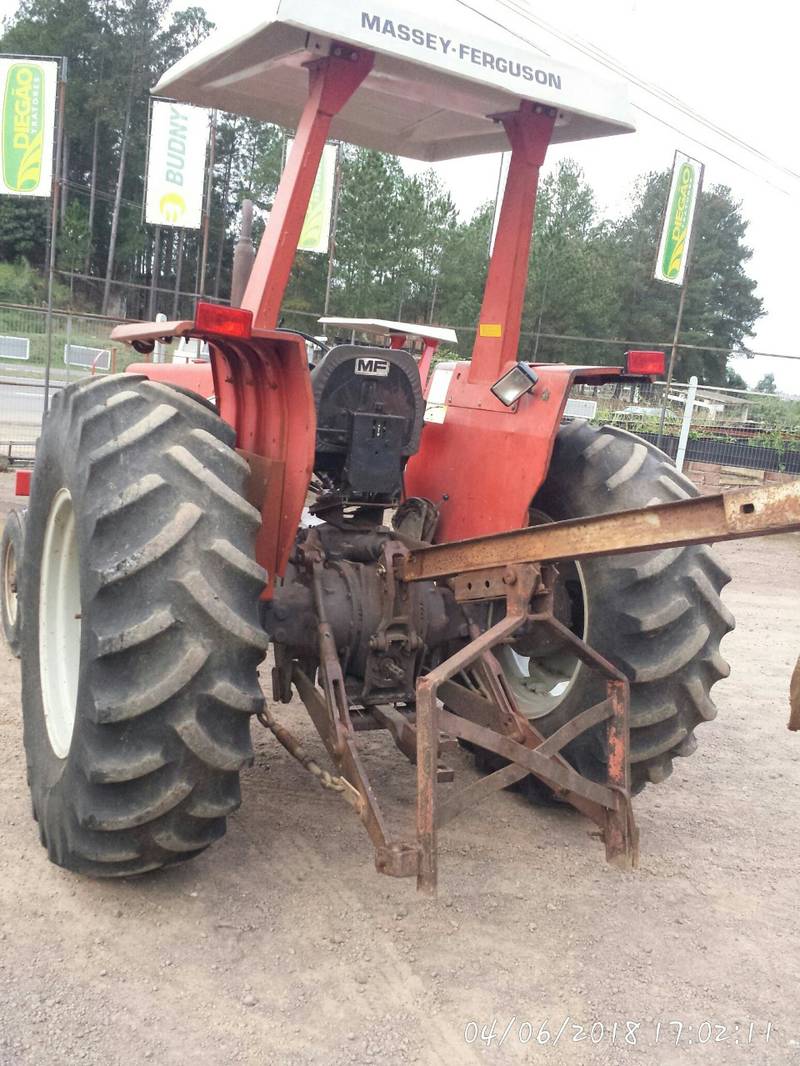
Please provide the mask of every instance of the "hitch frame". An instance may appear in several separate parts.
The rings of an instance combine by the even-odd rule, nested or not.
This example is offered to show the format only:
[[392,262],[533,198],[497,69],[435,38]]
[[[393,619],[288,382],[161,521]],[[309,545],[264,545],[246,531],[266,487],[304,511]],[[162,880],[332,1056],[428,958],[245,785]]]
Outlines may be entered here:
[[[374,846],[377,871],[393,876],[416,876],[418,891],[435,895],[438,877],[437,832],[470,806],[532,774],[599,827],[607,861],[627,869],[638,865],[639,839],[630,796],[629,681],[623,673],[560,622],[553,614],[553,589],[557,561],[800,530],[800,486],[799,482],[675,502],[635,511],[615,513],[409,550],[398,569],[397,581],[446,580],[462,607],[493,600],[505,603],[505,617],[482,632],[472,621],[467,643],[416,681],[416,713],[380,706],[353,716],[321,594],[323,558],[313,559],[318,619],[320,691],[299,662],[279,662],[276,698],[286,700],[290,677],[344,782],[352,787],[338,790],[361,817]],[[587,666],[606,678],[606,698],[581,712],[547,737],[520,712],[493,651],[531,622],[552,630]],[[357,749],[357,732],[385,729],[405,756],[417,766],[416,826],[414,836],[392,836]],[[444,798],[438,789],[454,777],[441,758],[457,739],[482,747],[509,761],[506,765]],[[576,771],[562,754],[565,747],[579,735],[605,723],[606,781],[594,781]],[[468,668],[474,671],[480,692],[454,680]]]

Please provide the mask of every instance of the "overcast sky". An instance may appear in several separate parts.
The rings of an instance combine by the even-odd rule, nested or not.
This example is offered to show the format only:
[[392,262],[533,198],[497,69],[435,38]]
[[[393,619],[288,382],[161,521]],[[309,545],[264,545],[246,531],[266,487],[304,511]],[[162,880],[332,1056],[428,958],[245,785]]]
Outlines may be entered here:
[[[557,3],[532,2],[529,9],[557,27],[604,50],[638,76],[681,98],[694,110],[788,168],[800,173],[800,137],[798,131],[797,49],[800,38],[800,17],[795,6],[784,1],[704,0],[561,0]],[[800,300],[800,272],[790,253],[800,249],[800,181],[724,140],[632,85],[631,100],[676,126],[679,133],[636,111],[637,133],[550,149],[548,165],[569,154],[580,162],[605,212],[619,214],[637,173],[669,166],[676,147],[706,162],[706,183],[726,183],[743,203],[743,213],[750,223],[748,240],[755,253],[748,267],[767,308],[751,347],[800,356],[797,307]],[[498,156],[483,156],[476,159],[451,161],[436,166],[464,215],[496,191]],[[602,70],[593,60],[507,9],[501,9],[506,26],[548,53],[577,65]],[[781,389],[800,394],[800,358],[794,362],[783,359],[736,360],[735,367],[751,385],[765,372],[772,370]],[[209,16],[221,28],[254,19],[253,0],[204,0]],[[13,0],[0,0],[0,13],[9,14],[17,7]],[[485,11],[485,0],[467,0],[470,7]],[[745,166],[744,170],[717,153],[724,153]]]

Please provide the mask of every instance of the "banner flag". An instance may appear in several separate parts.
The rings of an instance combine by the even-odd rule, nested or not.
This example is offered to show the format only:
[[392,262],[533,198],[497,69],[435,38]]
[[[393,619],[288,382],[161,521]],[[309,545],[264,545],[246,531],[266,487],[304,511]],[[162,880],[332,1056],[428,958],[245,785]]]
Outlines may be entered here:
[[654,274],[655,279],[681,286],[684,279],[699,187],[703,168],[701,163],[685,155],[676,152],[671,182]]
[[[319,253],[328,253],[337,160],[337,145],[327,144],[324,148],[309,202],[308,208],[298,244],[297,249]],[[287,159],[294,141],[289,139],[287,146]]]
[[0,85],[2,89],[2,129],[0,133],[0,194],[25,196],[52,197],[54,139],[57,87],[59,66],[57,62],[23,58],[0,57]]
[[159,100],[153,102],[152,108],[148,158],[145,221],[155,225],[199,230],[202,223],[204,181],[206,168],[206,152],[209,134],[209,112],[201,108]]

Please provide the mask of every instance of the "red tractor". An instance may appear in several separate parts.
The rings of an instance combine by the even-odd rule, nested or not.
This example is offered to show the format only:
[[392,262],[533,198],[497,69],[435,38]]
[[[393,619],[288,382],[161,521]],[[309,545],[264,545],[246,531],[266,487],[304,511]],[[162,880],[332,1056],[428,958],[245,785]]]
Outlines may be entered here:
[[[134,875],[192,857],[220,837],[240,801],[239,772],[252,758],[250,719],[255,715],[328,787],[357,810],[374,845],[378,870],[436,888],[436,831],[473,800],[516,783],[535,797],[566,800],[602,827],[608,857],[632,863],[637,851],[630,795],[669,776],[673,758],[693,752],[695,727],[717,714],[709,692],[728,671],[719,643],[734,624],[719,595],[729,576],[706,545],[713,540],[800,527],[800,493],[789,488],[702,499],[662,452],[624,430],[563,418],[571,387],[651,378],[663,369],[648,355],[623,367],[519,363],[518,346],[538,175],[548,144],[632,130],[622,89],[535,53],[462,8],[457,25],[440,25],[435,7],[397,18],[311,0],[282,0],[252,31],[210,39],[167,72],[157,94],[296,126],[294,143],[240,308],[199,303],[194,320],[119,327],[113,337],[146,354],[160,339],[199,338],[210,346],[213,403],[193,367],[140,364],[129,373],[79,382],[57,393],[43,428],[31,487],[21,585],[24,733],[34,814],[51,860],[94,877]],[[472,360],[432,366],[401,348],[337,344],[310,372],[303,338],[276,325],[323,145],[330,136],[420,159],[435,160],[512,149]],[[359,753],[360,733],[386,729],[417,769],[416,829],[404,837],[391,834]],[[294,689],[304,701],[335,769],[324,771],[275,717]],[[454,792],[448,756],[456,740],[473,753],[485,775]],[[266,705],[256,671],[272,647],[272,701]],[[317,524],[300,523],[307,505]]]

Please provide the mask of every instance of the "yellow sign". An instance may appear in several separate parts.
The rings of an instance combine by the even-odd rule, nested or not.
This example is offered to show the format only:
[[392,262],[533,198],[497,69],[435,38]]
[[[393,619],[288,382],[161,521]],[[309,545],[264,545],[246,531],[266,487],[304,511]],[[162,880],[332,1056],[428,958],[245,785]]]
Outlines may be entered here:
[[0,191],[10,194],[49,197],[51,193],[54,119],[57,76],[57,63],[0,59],[0,78],[5,73],[2,105],[0,147],[2,158]]
[[[297,248],[313,252],[324,253],[328,252],[337,159],[337,146],[329,144],[324,147]],[[292,149],[294,141],[290,140],[287,145],[287,158]]]
[[502,336],[502,325],[499,323],[480,323],[479,328],[479,335],[482,337],[487,337],[498,338]]
[[154,225],[198,229],[202,223],[205,159],[209,133],[209,114],[207,110],[167,101],[154,101],[152,108],[147,175],[145,221]]
[[675,162],[654,275],[656,279],[682,286],[685,275],[691,234],[703,168],[696,160],[676,153]]

